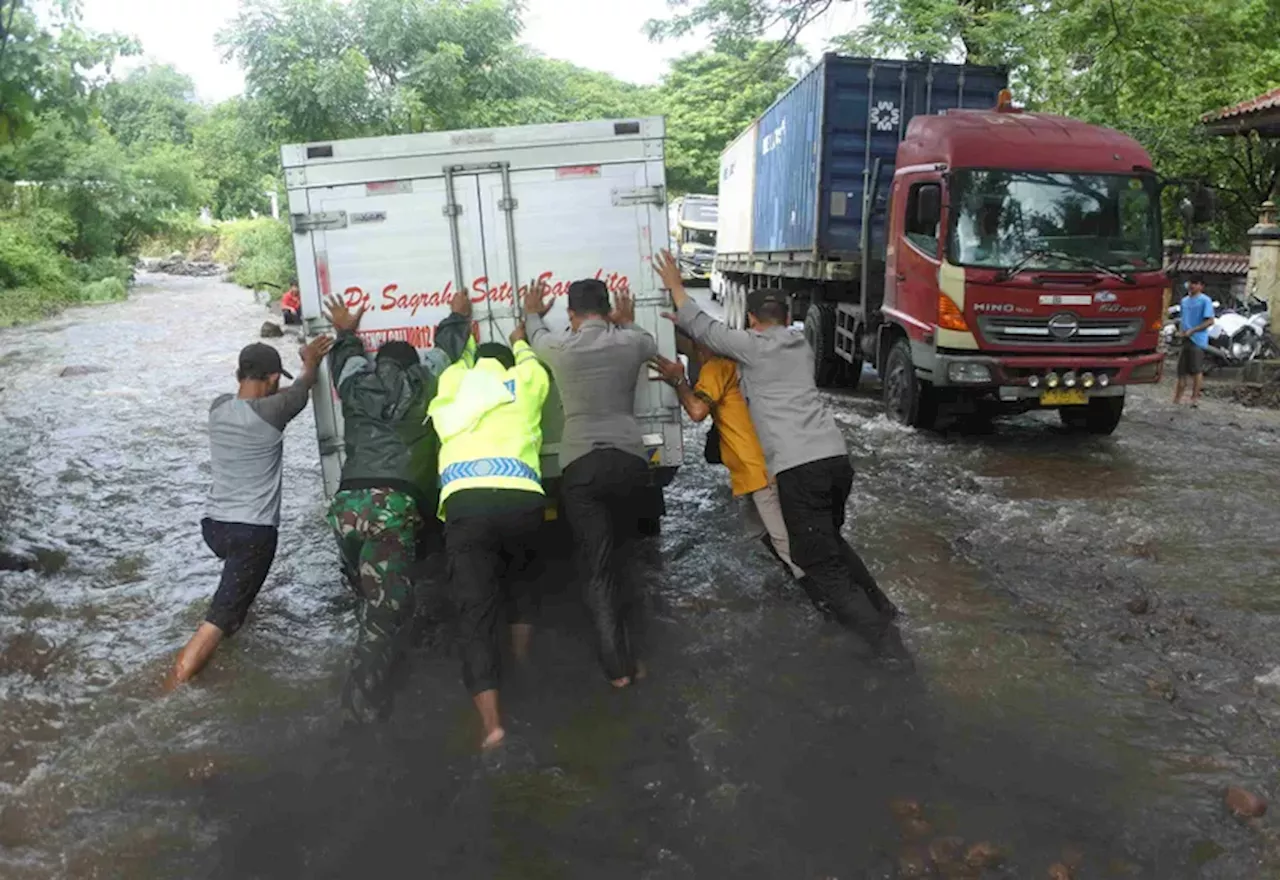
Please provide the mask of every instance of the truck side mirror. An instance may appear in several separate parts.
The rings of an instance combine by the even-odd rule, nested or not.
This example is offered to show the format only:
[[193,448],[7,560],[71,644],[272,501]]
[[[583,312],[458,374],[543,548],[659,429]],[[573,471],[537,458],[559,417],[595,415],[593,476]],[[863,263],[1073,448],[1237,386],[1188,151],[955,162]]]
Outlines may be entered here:
[[1191,201],[1193,205],[1192,222],[1196,224],[1201,224],[1211,222],[1216,214],[1217,204],[1216,191],[1212,188],[1201,186],[1194,191]]
[[941,187],[935,184],[921,186],[917,192],[916,219],[916,229],[929,229],[936,228],[941,218]]

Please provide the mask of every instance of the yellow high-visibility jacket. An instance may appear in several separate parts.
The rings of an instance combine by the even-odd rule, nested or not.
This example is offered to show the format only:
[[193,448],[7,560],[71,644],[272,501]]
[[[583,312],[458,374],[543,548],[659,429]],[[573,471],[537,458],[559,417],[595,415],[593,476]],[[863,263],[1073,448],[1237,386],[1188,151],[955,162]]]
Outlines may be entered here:
[[427,411],[440,441],[439,465],[440,483],[438,515],[442,518],[446,499],[459,490],[474,488],[515,489],[545,494],[541,482],[542,409],[550,388],[549,375],[529,345],[522,340],[514,344],[515,366],[508,371],[494,358],[476,359],[474,339],[470,340],[460,359],[440,375],[436,394]]

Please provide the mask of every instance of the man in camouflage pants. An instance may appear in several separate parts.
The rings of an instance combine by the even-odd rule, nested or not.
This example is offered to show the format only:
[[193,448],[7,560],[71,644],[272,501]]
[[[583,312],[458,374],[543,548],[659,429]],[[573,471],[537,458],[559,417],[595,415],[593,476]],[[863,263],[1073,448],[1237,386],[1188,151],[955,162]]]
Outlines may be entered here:
[[328,316],[338,334],[329,363],[342,405],[346,453],[340,485],[326,517],[338,538],[344,576],[359,597],[357,641],[342,699],[344,713],[350,721],[361,723],[387,718],[392,707],[391,674],[403,648],[415,602],[409,572],[425,522],[435,523],[438,440],[426,420],[426,408],[435,395],[438,376],[462,353],[471,330],[471,304],[464,292],[454,298],[449,316],[436,328],[435,347],[421,354],[405,341],[384,343],[372,359],[356,334],[363,309],[351,312],[339,298],[330,298]]

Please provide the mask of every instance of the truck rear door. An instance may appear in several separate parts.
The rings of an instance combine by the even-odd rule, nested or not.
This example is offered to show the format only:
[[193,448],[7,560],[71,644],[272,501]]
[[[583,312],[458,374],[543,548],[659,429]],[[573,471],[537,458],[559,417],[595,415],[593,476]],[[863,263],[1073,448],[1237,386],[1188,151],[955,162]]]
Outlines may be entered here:
[[[548,282],[558,299],[547,321],[555,329],[568,327],[564,301],[570,281],[591,276],[602,280],[613,294],[628,290],[636,300],[636,323],[656,337],[663,355],[675,357],[674,332],[660,314],[667,301],[648,262],[655,248],[666,245],[662,154],[637,150],[633,161],[620,161],[616,151],[600,164],[582,164],[583,146],[569,152],[573,164],[564,164],[565,150],[544,141],[520,151],[489,152],[488,162],[469,163],[465,154],[423,156],[412,164],[423,176],[381,181],[378,162],[370,160],[366,182],[306,189],[307,234],[295,235],[303,293],[303,314],[311,331],[328,326],[318,312],[321,296],[341,295],[349,306],[366,306],[360,334],[371,351],[390,339],[407,339],[420,348],[431,346],[434,327],[448,313],[450,299],[459,288],[468,291],[480,341],[505,340],[521,317],[520,293],[534,278]],[[666,481],[683,460],[679,406],[669,388],[646,373],[638,377],[635,406],[652,465],[663,470]],[[326,492],[336,492],[343,460],[341,408],[326,371],[314,400]],[[555,386],[544,412],[543,478],[556,478],[563,416]],[[314,287],[305,275],[308,263],[315,264]],[[291,211],[298,213],[297,194],[291,192]]]

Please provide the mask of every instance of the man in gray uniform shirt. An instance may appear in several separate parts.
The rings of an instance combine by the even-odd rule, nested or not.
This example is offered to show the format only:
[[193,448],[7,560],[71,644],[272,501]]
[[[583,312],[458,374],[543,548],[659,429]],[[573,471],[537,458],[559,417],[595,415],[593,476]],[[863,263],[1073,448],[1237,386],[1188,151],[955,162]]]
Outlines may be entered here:
[[320,364],[333,342],[328,336],[320,336],[302,350],[303,374],[285,390],[279,391],[279,377],[294,378],[283,368],[278,350],[262,343],[254,343],[241,350],[237,372],[238,394],[222,394],[213,401],[209,415],[212,480],[207,516],[201,522],[206,545],[224,562],[221,580],[204,621],[178,656],[166,684],[170,689],[189,680],[205,666],[221,641],[238,631],[267,575],[275,555],[281,511],[283,428],[305,408]]
[[544,287],[531,284],[525,302],[528,343],[551,370],[561,397],[565,420],[558,456],[562,474],[561,496],[579,554],[581,571],[586,578],[585,601],[597,634],[599,658],[607,678],[617,688],[627,687],[638,674],[632,639],[634,596],[619,587],[619,576],[627,567],[624,553],[639,533],[637,495],[648,480],[648,462],[639,425],[633,411],[639,372],[658,351],[655,339],[634,324],[634,308],[630,296],[621,292],[612,312],[607,287],[595,278],[572,282],[567,298],[571,332],[564,335],[552,334],[541,319],[552,308]]
[[879,652],[901,656],[902,646],[892,620],[898,613],[856,552],[841,535],[854,476],[844,438],[814,384],[813,353],[803,336],[790,330],[785,293],[761,289],[748,295],[749,330],[735,330],[705,314],[685,291],[677,263],[665,250],[655,260],[655,267],[665,286],[671,291],[678,326],[714,352],[737,361],[752,420],[776,484],[794,563],[806,573],[800,581],[816,608],[862,636]]

